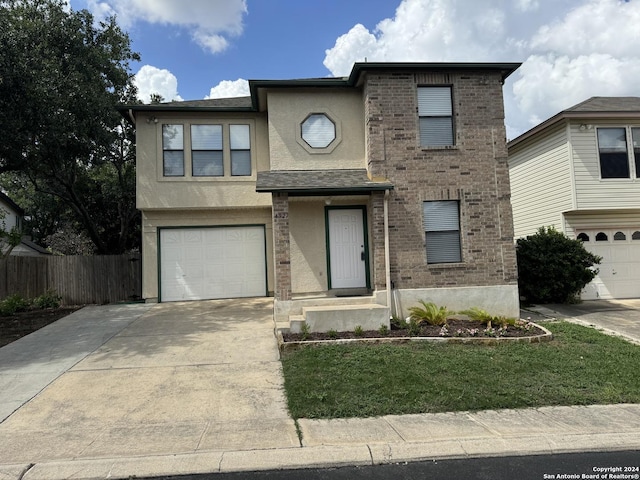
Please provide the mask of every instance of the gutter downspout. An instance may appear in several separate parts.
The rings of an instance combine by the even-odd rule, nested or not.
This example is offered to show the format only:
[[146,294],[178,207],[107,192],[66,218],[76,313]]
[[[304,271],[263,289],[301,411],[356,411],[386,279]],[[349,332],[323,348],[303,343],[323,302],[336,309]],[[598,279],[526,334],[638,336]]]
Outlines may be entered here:
[[392,305],[391,300],[391,285],[390,264],[389,233],[388,210],[389,190],[387,189],[384,196],[384,206],[383,210],[384,214],[384,233],[385,267],[386,295],[387,299],[386,303],[391,312]]
[[132,109],[128,109],[128,113],[129,117],[130,118],[133,125],[135,126],[136,124],[135,118],[132,112]]

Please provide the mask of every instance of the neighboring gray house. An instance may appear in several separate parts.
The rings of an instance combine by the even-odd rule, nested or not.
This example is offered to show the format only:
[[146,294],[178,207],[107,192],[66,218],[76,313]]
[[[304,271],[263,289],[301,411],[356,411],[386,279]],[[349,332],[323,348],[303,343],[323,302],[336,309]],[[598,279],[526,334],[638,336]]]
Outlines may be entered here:
[[354,320],[360,311],[369,319],[376,312],[373,328],[389,321],[392,281],[404,311],[424,299],[457,310],[477,306],[499,315],[519,316],[519,307],[513,239],[502,88],[504,80],[520,65],[511,63],[356,63],[348,77],[293,80],[250,80],[250,97],[123,106],[119,111],[137,127],[137,206],[142,212],[143,297],[151,302],[273,295],[277,321],[312,321],[313,315]]
[[508,143],[509,163],[515,238],[534,234],[539,227],[552,225],[572,238],[581,239],[588,250],[603,257],[599,275],[584,289],[582,299],[607,299],[640,297],[640,97],[593,97],[559,113]]

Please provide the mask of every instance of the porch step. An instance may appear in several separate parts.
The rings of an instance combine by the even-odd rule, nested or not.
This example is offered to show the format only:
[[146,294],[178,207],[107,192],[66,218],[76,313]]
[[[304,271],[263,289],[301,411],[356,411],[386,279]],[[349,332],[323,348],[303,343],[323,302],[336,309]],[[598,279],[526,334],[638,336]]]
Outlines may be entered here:
[[353,331],[357,326],[361,326],[363,330],[378,330],[382,324],[389,327],[390,312],[389,308],[383,305],[371,303],[367,304],[346,304],[338,305],[306,306],[302,308],[302,315],[293,315],[289,316],[291,333],[299,333],[304,323],[308,325],[310,332],[326,332],[331,330],[340,331]]

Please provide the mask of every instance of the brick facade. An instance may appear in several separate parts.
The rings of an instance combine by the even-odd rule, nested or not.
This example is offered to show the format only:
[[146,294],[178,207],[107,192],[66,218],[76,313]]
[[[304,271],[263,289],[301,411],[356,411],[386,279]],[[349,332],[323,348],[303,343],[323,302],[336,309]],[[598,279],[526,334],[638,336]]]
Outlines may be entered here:
[[[402,73],[366,72],[363,84],[363,98],[365,105],[367,168],[372,176],[387,178],[396,186],[390,194],[389,213],[391,279],[399,289],[442,287],[515,285],[517,281],[516,257],[513,236],[501,76],[498,72],[454,70],[435,74],[415,72]],[[431,200],[458,200],[460,204],[462,263],[427,265],[425,235],[422,224],[423,202]],[[419,143],[417,99],[417,86],[447,85],[452,87],[455,146],[424,149]],[[374,195],[370,202],[374,240],[373,278],[376,289],[385,287],[384,256],[384,238],[382,230],[382,195]]]
[[273,207],[272,206],[274,241],[275,286],[275,298],[279,300],[290,300],[292,291],[291,276],[290,241],[289,216],[289,201],[287,193],[274,193],[272,197]]

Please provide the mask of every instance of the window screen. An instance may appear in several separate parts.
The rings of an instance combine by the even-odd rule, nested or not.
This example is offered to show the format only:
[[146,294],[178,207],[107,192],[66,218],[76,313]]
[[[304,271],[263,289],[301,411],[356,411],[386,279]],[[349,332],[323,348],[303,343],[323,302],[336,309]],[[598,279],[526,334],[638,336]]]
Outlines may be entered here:
[[418,108],[420,135],[420,146],[448,146],[453,145],[453,125],[451,87],[418,87]]
[[627,151],[626,128],[599,128],[597,132],[601,174],[601,178],[629,178],[629,164]]
[[426,251],[428,264],[446,263],[462,262],[461,253],[460,228],[459,217],[459,201],[430,201],[423,203],[423,226],[426,238]]

